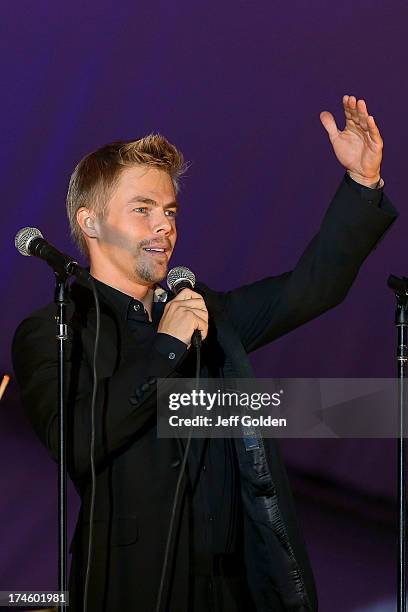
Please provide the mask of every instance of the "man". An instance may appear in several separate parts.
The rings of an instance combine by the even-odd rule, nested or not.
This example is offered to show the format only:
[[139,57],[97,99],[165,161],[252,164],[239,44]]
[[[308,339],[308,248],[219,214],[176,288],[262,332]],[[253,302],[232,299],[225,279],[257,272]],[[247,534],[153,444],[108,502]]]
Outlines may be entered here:
[[[383,139],[363,100],[344,95],[345,130],[339,131],[330,112],[320,114],[336,155],[347,171],[324,219],[319,234],[311,241],[294,270],[223,294],[198,283],[196,291],[185,289],[172,300],[158,284],[164,279],[176,241],[177,182],[184,168],[182,155],[160,135],[108,145],[82,159],[72,175],[67,200],[71,230],[81,248],[89,257],[91,275],[95,278],[101,305],[101,334],[97,366],[98,376],[95,443],[96,495],[93,528],[93,551],[88,597],[88,610],[113,612],[120,609],[144,612],[154,611],[182,449],[176,440],[156,439],[155,385],[157,377],[194,376],[194,355],[190,347],[193,331],[200,330],[202,337],[201,375],[205,377],[251,377],[247,354],[338,304],[345,296],[363,261],[397,215],[383,192],[380,171]],[[193,440],[181,496],[168,578],[161,609],[173,612],[317,611],[317,600],[312,574],[294,511],[291,494],[276,443],[260,439],[253,449],[247,451],[243,439]],[[76,282],[71,286],[69,355],[68,359],[69,471],[83,502],[72,546],[73,556],[70,581],[71,608],[82,610],[84,576],[87,563],[91,483],[90,472],[90,414],[95,313],[92,294],[86,285]],[[13,360],[25,407],[41,440],[57,457],[57,366],[53,316],[56,308],[52,304],[23,320],[14,337]]]

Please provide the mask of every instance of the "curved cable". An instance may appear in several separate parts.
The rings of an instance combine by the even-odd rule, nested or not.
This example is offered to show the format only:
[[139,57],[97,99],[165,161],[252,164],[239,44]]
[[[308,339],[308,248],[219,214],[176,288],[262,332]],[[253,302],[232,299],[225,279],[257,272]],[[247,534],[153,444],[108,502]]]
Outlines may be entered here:
[[[187,440],[178,478],[176,485],[170,520],[164,556],[162,569],[155,611],[160,612],[169,558],[171,546],[172,538],[174,530],[177,507],[179,502],[180,488],[184,475],[190,448],[193,430],[193,426],[191,426]],[[201,358],[200,342],[195,342],[194,345],[196,352],[196,362],[195,385],[198,388],[200,378]],[[193,418],[195,415],[195,406],[193,409]]]
[[89,517],[89,530],[88,547],[87,564],[85,576],[83,607],[84,612],[87,612],[87,604],[93,545],[93,521],[95,501],[96,485],[95,460],[95,409],[97,389],[97,352],[99,343],[100,327],[100,311],[99,300],[94,279],[89,276],[89,281],[91,285],[95,303],[96,315],[96,329],[93,358],[93,386],[91,406],[91,428],[90,451],[91,479],[91,497]]

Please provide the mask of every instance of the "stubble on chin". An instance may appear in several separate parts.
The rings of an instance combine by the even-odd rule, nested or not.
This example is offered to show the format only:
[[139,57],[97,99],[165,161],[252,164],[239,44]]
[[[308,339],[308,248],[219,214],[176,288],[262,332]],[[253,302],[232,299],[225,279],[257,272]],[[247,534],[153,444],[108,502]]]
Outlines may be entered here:
[[160,282],[166,277],[168,266],[150,266],[143,263],[139,262],[135,270],[135,275],[142,280],[150,284],[155,284]]

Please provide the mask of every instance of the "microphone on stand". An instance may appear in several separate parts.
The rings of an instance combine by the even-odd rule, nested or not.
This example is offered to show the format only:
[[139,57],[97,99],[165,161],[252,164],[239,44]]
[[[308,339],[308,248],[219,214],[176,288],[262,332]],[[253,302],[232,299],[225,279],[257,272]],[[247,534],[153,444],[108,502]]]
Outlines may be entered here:
[[40,230],[36,228],[26,227],[19,230],[15,237],[15,245],[20,254],[27,256],[34,256],[44,260],[47,264],[51,266],[56,273],[64,277],[69,276],[73,276],[88,281],[90,277],[89,272],[78,264],[78,262],[71,257],[64,254],[59,251],[45,240]]
[[[57,378],[58,382],[57,395],[59,440],[58,445],[58,582],[60,591],[67,591],[67,543],[66,539],[67,529],[66,511],[67,473],[67,435],[65,405],[65,346],[68,335],[68,325],[66,315],[66,309],[67,277],[73,276],[90,283],[95,298],[97,318],[97,327],[94,352],[94,384],[91,407],[91,473],[92,477],[90,531],[89,540],[92,544],[93,504],[95,488],[94,447],[93,449],[96,388],[96,371],[95,367],[100,323],[98,299],[95,284],[89,272],[80,266],[77,261],[59,251],[44,239],[41,232],[37,228],[25,227],[18,231],[15,237],[15,245],[20,254],[27,256],[34,256],[43,260],[54,270],[56,278],[56,286],[54,298],[58,313],[55,317],[56,334],[55,338],[58,342],[58,371]],[[91,555],[89,552],[86,580],[88,579]],[[85,587],[85,600],[87,591],[87,581]],[[67,606],[63,605],[64,611]]]
[[[170,290],[176,295],[186,288],[194,289],[196,280],[194,273],[186,267],[182,266],[178,266],[170,270],[167,276],[167,284]],[[192,336],[192,344],[196,350],[200,349],[202,339],[200,330],[195,330]]]

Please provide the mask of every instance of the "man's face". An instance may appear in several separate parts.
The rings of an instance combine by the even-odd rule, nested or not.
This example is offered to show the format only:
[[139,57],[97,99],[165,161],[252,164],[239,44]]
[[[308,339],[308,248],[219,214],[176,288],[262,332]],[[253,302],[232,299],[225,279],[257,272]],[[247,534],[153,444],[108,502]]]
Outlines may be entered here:
[[170,176],[162,170],[143,166],[135,166],[123,169],[116,187],[108,203],[105,216],[96,220],[98,235],[97,247],[91,255],[91,259],[99,254],[105,259],[107,256],[120,275],[126,275],[126,278],[144,285],[151,285],[163,280],[167,273],[168,263],[174,248],[177,236],[175,219],[177,210],[175,190]]

